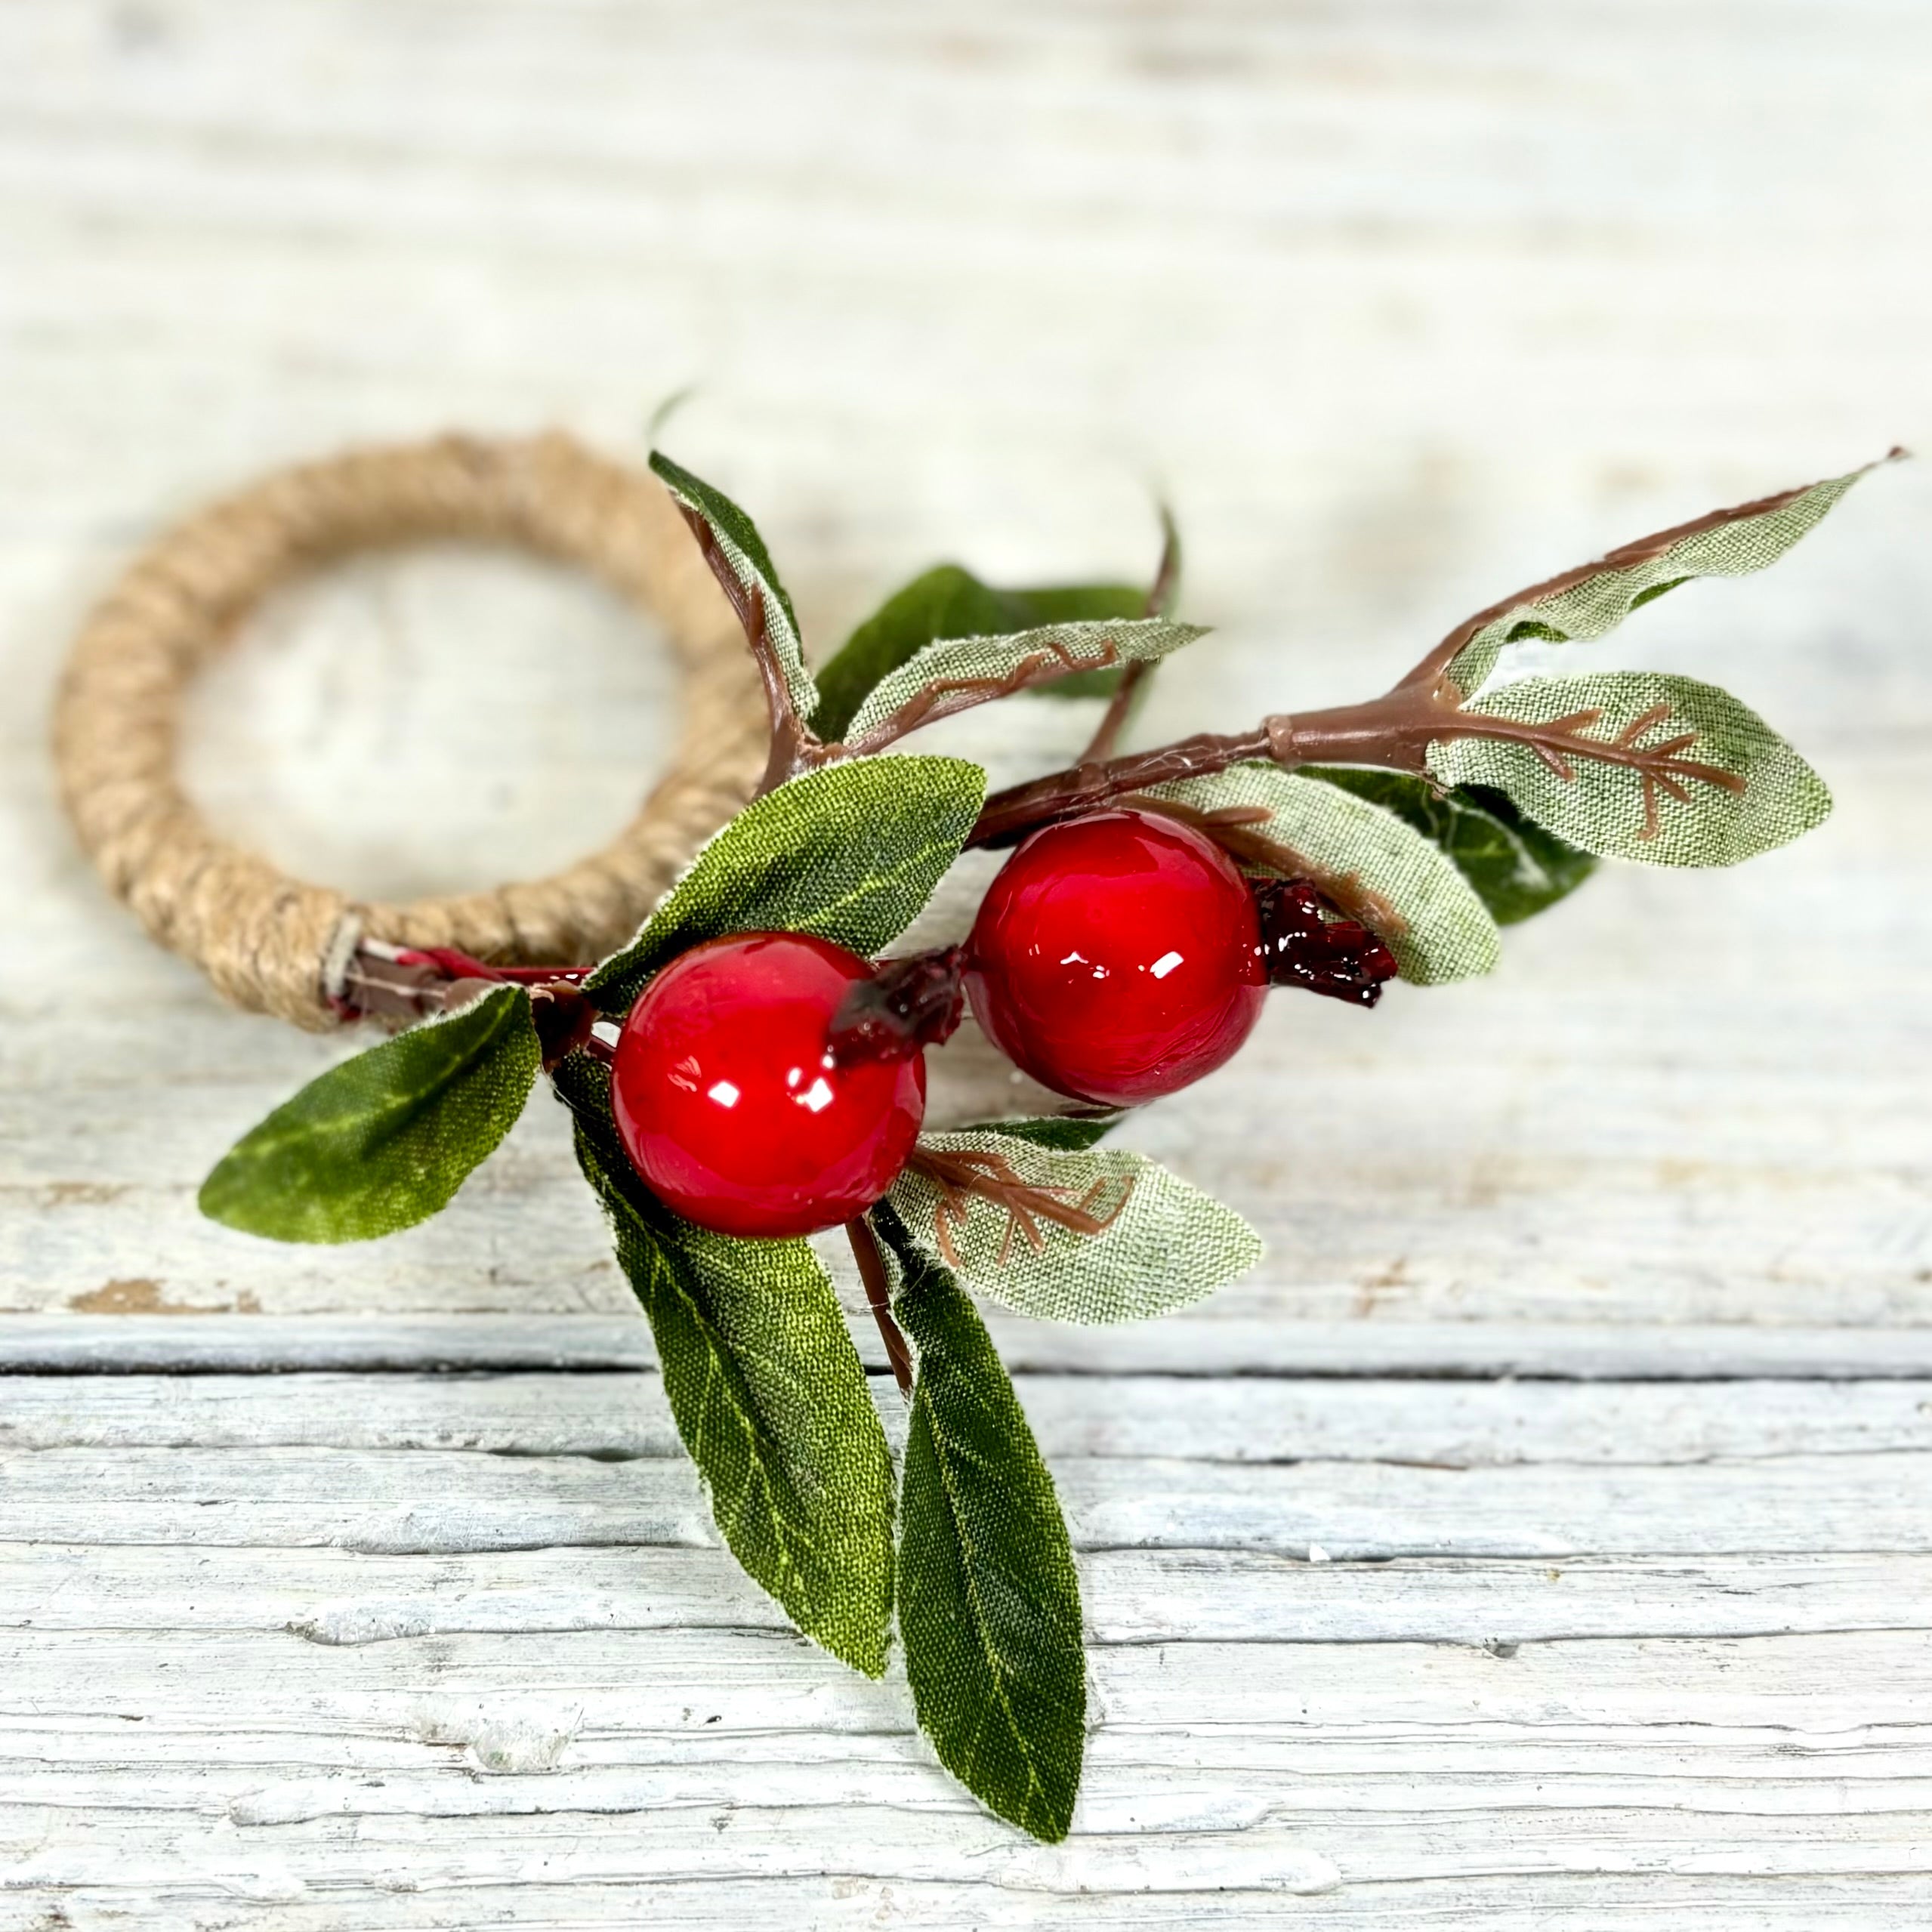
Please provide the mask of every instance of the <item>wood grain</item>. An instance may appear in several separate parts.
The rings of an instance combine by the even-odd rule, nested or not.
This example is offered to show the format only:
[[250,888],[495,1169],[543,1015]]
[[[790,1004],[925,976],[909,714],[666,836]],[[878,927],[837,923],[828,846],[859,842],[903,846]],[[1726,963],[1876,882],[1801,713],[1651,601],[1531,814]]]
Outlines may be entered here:
[[[0,1932],[609,1927],[1253,1927],[1882,1932],[1932,1919],[1932,1032],[1930,472],[1909,464],[1869,483],[1774,573],[1673,596],[1588,656],[1721,682],[1797,738],[1838,795],[1822,832],[1731,874],[1614,871],[1508,943],[1495,977],[1352,1012],[1284,995],[1232,1068],[1134,1122],[1132,1140],[1239,1205],[1270,1242],[1254,1277],[1175,1319],[1102,1332],[996,1319],[1080,1545],[1097,1721],[1074,1837],[1049,1852],[986,1819],[931,1762],[899,1680],[864,1684],[800,1641],[729,1563],[668,1424],[647,1339],[547,1106],[434,1224],[366,1249],[284,1253],[199,1222],[193,1190],[232,1138],[344,1047],[230,1014],[110,904],[57,817],[42,736],[64,640],[125,555],[161,521],[263,467],[361,438],[561,423],[622,454],[662,396],[695,381],[678,446],[758,513],[818,648],[942,554],[1009,582],[1147,569],[1159,491],[1187,532],[1189,612],[1221,627],[1158,690],[1176,732],[1363,695],[1496,594],[1656,527],[1932,437],[1932,15],[1890,0],[1172,5],[475,0],[14,0],[0,11]],[[338,885],[401,896],[550,871],[623,821],[671,740],[663,653],[597,591],[512,560],[443,549],[357,562],[264,610],[200,694],[184,769],[215,822]],[[1047,703],[927,733],[1015,778],[1057,760],[1085,721]],[[964,1035],[934,1085],[955,1119],[1007,1096],[1002,1069]]]

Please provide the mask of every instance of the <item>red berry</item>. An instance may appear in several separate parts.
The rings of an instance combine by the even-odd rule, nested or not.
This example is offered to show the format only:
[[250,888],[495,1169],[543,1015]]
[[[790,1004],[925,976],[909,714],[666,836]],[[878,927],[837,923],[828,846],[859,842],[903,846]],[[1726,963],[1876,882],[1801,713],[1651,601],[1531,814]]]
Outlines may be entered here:
[[968,997],[980,1026],[1019,1066],[1046,1085],[1075,1097],[1105,1104],[1134,1104],[1179,1089],[1221,1065],[1238,1049],[1258,1019],[1267,987],[1255,902],[1244,878],[1220,848],[1194,829],[1149,813],[1116,809],[1048,826],[1029,836],[999,873],[982,905],[971,940]]
[[925,1080],[923,1054],[835,1066],[827,1044],[833,1017],[851,987],[872,977],[868,963],[839,946],[801,934],[751,934],[712,941],[684,953],[655,978],[628,1016],[616,1050],[611,1088],[616,1124],[631,1159],[652,1189],[681,1215],[724,1234],[772,1239],[800,1235],[848,1221],[884,1194],[911,1152],[924,1114]]

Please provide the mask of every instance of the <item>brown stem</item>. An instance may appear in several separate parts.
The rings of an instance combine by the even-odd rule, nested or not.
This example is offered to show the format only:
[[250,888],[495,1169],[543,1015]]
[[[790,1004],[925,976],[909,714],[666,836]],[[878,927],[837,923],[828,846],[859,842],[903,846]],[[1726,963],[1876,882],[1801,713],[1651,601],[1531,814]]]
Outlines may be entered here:
[[998,1261],[1004,1265],[1017,1233],[1035,1253],[1043,1249],[1045,1240],[1037,1223],[1043,1219],[1086,1236],[1103,1233],[1119,1217],[1134,1188],[1133,1175],[1119,1176],[1120,1196],[1103,1214],[1094,1206],[1109,1191],[1108,1177],[1097,1179],[1076,1201],[1069,1187],[1027,1183],[1003,1154],[980,1150],[943,1150],[923,1145],[915,1148],[906,1165],[931,1183],[941,1196],[935,1212],[935,1238],[944,1262],[956,1270],[961,1266],[953,1239],[954,1231],[964,1224],[973,1199],[984,1199],[1006,1212],[1009,1220]]
[[911,1350],[891,1311],[890,1282],[884,1259],[869,1222],[862,1214],[845,1223],[845,1230],[900,1393],[909,1400],[914,1387]]
[[342,995],[335,1002],[339,1017],[350,1021],[366,1017],[406,1024],[443,1011],[460,1001],[452,998],[458,987],[485,989],[494,984],[520,984],[539,995],[550,989],[560,999],[573,996],[576,983],[596,970],[591,965],[502,966],[480,961],[452,948],[400,948],[366,938],[359,942],[344,970]]
[[1657,834],[1659,795],[1682,799],[1686,781],[1695,780],[1741,793],[1746,782],[1739,774],[1681,755],[1696,734],[1680,734],[1656,745],[1640,746],[1636,739],[1669,714],[1654,709],[1609,739],[1586,736],[1602,714],[1591,709],[1539,724],[1464,710],[1449,684],[1406,681],[1376,699],[1301,714],[1272,714],[1255,733],[1226,736],[1205,734],[1153,751],[1074,768],[996,792],[988,798],[968,841],[973,845],[1011,844],[1039,824],[1091,809],[1149,786],[1210,774],[1246,760],[1269,760],[1286,770],[1315,761],[1363,765],[1425,776],[1430,742],[1470,736],[1524,745],[1562,779],[1574,779],[1573,760],[1583,759],[1631,768],[1643,779],[1647,838]]
[[[1112,758],[1137,690],[1152,667],[1145,661],[1137,661],[1125,668],[1096,731],[1080,757],[1082,765]],[[1160,512],[1163,540],[1160,558],[1143,605],[1143,616],[1151,618],[1169,615],[1178,584],[1181,557],[1178,529],[1171,511],[1162,505]]]
[[977,847],[1014,844],[1041,823],[1101,806],[1119,794],[1218,772],[1236,762],[1270,758],[1273,752],[1265,727],[1234,735],[1202,734],[1155,749],[1072,767],[990,795],[966,843]]

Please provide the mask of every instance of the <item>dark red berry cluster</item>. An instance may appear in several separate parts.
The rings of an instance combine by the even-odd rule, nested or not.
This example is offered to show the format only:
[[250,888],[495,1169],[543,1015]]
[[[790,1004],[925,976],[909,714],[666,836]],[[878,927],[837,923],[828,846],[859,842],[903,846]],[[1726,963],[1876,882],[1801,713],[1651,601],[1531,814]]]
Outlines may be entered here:
[[1398,974],[1397,962],[1387,946],[1359,922],[1335,916],[1313,886],[1304,881],[1278,881],[1263,884],[1256,891],[1264,958],[1271,983],[1296,985],[1319,994],[1370,1007],[1378,1002],[1383,984]]
[[658,1195],[694,1223],[727,1234],[770,1238],[804,1234],[851,1219],[883,1196],[912,1152],[925,1106],[924,1049],[953,1030],[964,993],[983,1031],[1022,1069],[1054,1091],[1101,1106],[1131,1106],[1180,1090],[1226,1063],[1254,1028],[1270,984],[1289,984],[1370,1005],[1397,968],[1387,949],[1359,924],[1334,917],[1312,887],[1297,881],[1253,887],[1221,849],[1195,827],[1145,810],[1109,810],[1042,828],[1020,845],[992,883],[967,944],[875,968],[835,944],[799,934],[746,934],[697,946],[659,974],[628,1016],[612,1067],[614,1117],[630,1157]]

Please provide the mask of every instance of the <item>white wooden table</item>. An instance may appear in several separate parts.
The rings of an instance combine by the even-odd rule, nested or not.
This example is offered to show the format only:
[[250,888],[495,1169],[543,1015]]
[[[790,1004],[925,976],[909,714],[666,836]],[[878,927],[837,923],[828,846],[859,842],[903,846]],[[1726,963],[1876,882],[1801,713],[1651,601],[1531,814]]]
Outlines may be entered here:
[[[0,1928],[797,1926],[1891,1928],[1932,1922],[1932,926],[1926,792],[1932,776],[1932,474],[1888,471],[1770,576],[1671,598],[1591,662],[1666,662],[1731,686],[1800,739],[1841,796],[1822,833],[1730,875],[1616,872],[1510,941],[1495,979],[1356,1012],[1284,994],[1233,1069],[1136,1123],[1135,1139],[1240,1205],[1272,1243],[1256,1276],[1183,1319],[1099,1334],[998,1325],[1083,1554],[1096,1724],[1075,1835],[1049,1851],[980,1813],[913,1733],[903,1680],[866,1684],[793,1637],[719,1548],[554,1109],[542,1104],[446,1218],[371,1249],[282,1252],[199,1223],[192,1191],[230,1138],[344,1047],[231,1014],[105,900],[50,802],[44,718],[64,638],[128,548],[162,520],[268,463],[363,437],[563,422],[623,451],[665,391],[697,380],[679,447],[758,511],[820,641],[940,554],[1012,580],[1147,566],[1150,480],[1172,495],[1190,534],[1191,606],[1224,627],[1163,698],[1177,729],[1364,691],[1491,595],[1662,523],[1932,437],[1932,14],[1904,0],[1351,7],[579,4],[477,0],[10,0],[0,14]],[[454,552],[360,566],[267,612],[207,692],[190,763],[210,810],[293,866],[354,888],[403,892],[550,867],[619,821],[667,742],[661,656],[593,591]]]

